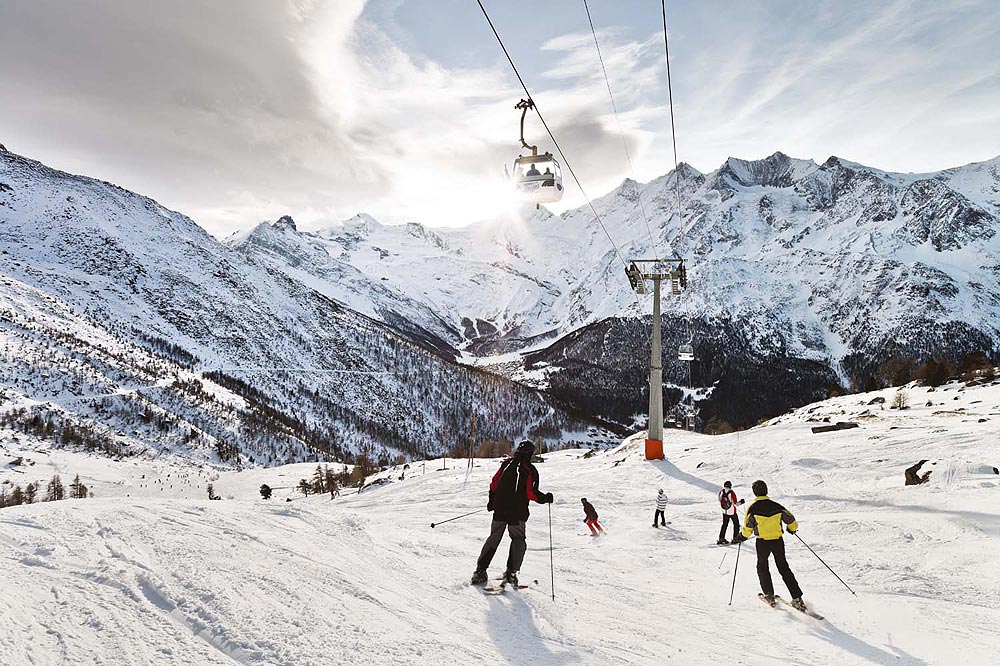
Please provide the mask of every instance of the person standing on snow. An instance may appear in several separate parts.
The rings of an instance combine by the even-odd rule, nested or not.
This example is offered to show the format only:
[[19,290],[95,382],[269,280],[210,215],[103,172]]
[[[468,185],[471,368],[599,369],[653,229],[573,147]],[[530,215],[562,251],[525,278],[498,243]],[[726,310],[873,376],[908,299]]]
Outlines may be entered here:
[[787,525],[788,532],[794,534],[798,529],[798,524],[792,513],[768,497],[766,483],[762,480],[757,480],[751,486],[756,497],[746,511],[746,523],[741,534],[746,540],[752,535],[756,536],[757,570],[762,592],[767,602],[773,605],[775,595],[769,567],[769,558],[773,555],[778,570],[792,598],[792,605],[799,610],[805,610],[805,605],[802,599],[802,592],[786,559],[783,538],[783,524]]
[[725,539],[725,535],[729,522],[732,521],[733,525],[733,537],[732,544],[746,539],[739,538],[740,525],[738,516],[736,506],[744,504],[744,500],[738,500],[732,488],[732,482],[726,481],[723,488],[718,492],[718,497],[723,513],[723,520],[717,543],[719,545],[725,545],[731,543]]
[[516,586],[518,582],[517,575],[526,551],[526,522],[529,516],[528,500],[541,504],[551,503],[554,496],[550,493],[543,493],[538,490],[539,478],[538,471],[530,462],[534,452],[534,444],[529,441],[522,441],[513,456],[504,460],[490,482],[487,509],[493,513],[490,535],[484,544],[472,580],[472,584],[484,584],[488,581],[487,571],[506,529],[510,536],[511,542],[504,578],[505,582]]
[[658,521],[661,526],[666,526],[665,515],[665,510],[667,503],[667,496],[662,488],[660,488],[656,500],[656,510],[654,514],[653,528],[658,528]]
[[592,504],[588,502],[586,498],[581,498],[585,515],[584,521],[590,529],[592,536],[597,536],[604,533],[604,530],[598,522],[598,515]]

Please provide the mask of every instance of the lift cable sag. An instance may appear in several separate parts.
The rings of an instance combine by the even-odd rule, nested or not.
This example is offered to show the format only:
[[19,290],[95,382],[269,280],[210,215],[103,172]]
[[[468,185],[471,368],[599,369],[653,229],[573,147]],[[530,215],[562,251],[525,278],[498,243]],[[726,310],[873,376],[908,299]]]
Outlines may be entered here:
[[[638,185],[638,181],[632,161],[615,100],[596,32],[587,0],[583,0],[598,56],[612,107],[626,158],[633,180]],[[645,211],[641,195],[636,199],[648,233],[651,248],[655,257],[659,257],[648,217]]]
[[679,182],[680,176],[678,169],[678,163],[674,108],[672,96],[672,86],[669,53],[669,47],[665,0],[661,0],[666,69],[667,73],[668,94],[673,154],[675,187],[677,211],[680,226],[678,238],[684,235],[684,224],[681,200],[681,195]]
[[[628,264],[607,229],[601,217],[572,167],[566,155],[562,150],[548,125],[537,106],[537,102],[533,102],[535,111],[570,174],[585,198],[595,218],[604,232],[612,246],[616,255],[623,265],[628,269]],[[498,32],[481,0],[476,0],[518,80],[529,100],[533,100],[531,94],[512,59]]]

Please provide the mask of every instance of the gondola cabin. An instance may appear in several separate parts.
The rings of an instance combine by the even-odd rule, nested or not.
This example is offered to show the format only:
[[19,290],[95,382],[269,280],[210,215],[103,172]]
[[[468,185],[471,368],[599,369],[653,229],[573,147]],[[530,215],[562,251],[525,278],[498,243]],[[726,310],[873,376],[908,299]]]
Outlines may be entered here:
[[513,175],[514,184],[525,202],[534,204],[551,203],[561,200],[563,193],[562,175],[560,165],[550,153],[539,155],[520,156],[514,160]]
[[691,344],[683,344],[679,346],[678,353],[678,360],[683,361],[691,361],[695,360],[695,357],[693,347]]

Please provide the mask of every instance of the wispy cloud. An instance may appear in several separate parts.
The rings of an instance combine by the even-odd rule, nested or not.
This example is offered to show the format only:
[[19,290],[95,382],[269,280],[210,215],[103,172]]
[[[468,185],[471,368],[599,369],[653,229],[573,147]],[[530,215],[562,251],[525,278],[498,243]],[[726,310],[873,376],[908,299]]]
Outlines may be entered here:
[[[322,225],[364,210],[389,221],[418,220],[433,224],[458,224],[495,214],[511,201],[501,171],[518,152],[516,100],[523,96],[480,17],[460,3],[434,3],[449,10],[447,29],[433,35],[456,46],[430,58],[423,34],[408,40],[406,30],[432,30],[433,20],[406,27],[392,22],[413,0],[243,0],[238,3],[203,0],[151,3],[111,0],[94,4],[35,0],[0,5],[0,126],[6,146],[57,166],[113,180],[184,211],[218,235],[288,212],[306,224]],[[818,160],[834,153],[887,169],[928,170],[1000,153],[994,128],[1000,124],[1000,25],[987,0],[940,3],[898,0],[886,5],[858,2],[727,4],[724,13],[712,3],[679,6],[670,23],[680,159],[711,170],[728,155],[761,156],[777,150]],[[501,27],[550,125],[592,197],[629,175],[591,35],[583,18],[552,9],[552,27],[542,40],[538,23],[526,38],[504,21]],[[594,8],[601,44],[624,130],[640,180],[656,177],[672,167],[661,35],[653,17],[625,2],[609,27],[599,6]],[[552,149],[539,123],[531,118],[525,131],[544,149]],[[582,204],[582,196],[570,187],[564,205]]]

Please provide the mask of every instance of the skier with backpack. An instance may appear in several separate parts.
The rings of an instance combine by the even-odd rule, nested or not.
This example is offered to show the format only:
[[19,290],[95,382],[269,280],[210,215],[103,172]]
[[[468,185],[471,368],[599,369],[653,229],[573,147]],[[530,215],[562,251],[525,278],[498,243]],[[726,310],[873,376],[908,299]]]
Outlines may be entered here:
[[599,516],[591,503],[585,498],[580,498],[585,512],[585,516],[584,521],[590,529],[592,536],[597,536],[604,533],[604,530],[598,521]]
[[806,613],[806,607],[802,599],[802,592],[786,559],[783,537],[783,525],[787,525],[788,532],[794,534],[799,527],[794,515],[782,506],[768,497],[767,484],[762,480],[757,480],[751,485],[755,498],[746,511],[746,523],[741,534],[746,540],[752,535],[756,536],[757,570],[762,592],[761,598],[771,606],[775,605],[776,599],[769,567],[769,558],[773,555],[778,570],[792,598],[791,606]]
[[503,582],[518,586],[517,574],[521,566],[526,550],[526,522],[529,516],[529,500],[540,504],[553,503],[553,494],[538,491],[539,475],[531,460],[534,453],[534,444],[529,441],[522,441],[513,455],[504,460],[490,482],[487,509],[493,513],[490,535],[484,544],[471,581],[473,585],[485,584],[488,580],[487,570],[501,542],[505,528],[511,538],[511,542]]
[[652,526],[655,528],[666,525],[665,516],[665,510],[668,499],[666,494],[662,488],[658,492],[656,499],[656,509],[654,515],[654,521]]
[[723,513],[723,520],[718,539],[717,545],[726,545],[731,542],[725,539],[725,534],[730,520],[733,524],[733,536],[732,543],[738,543],[746,539],[740,537],[740,524],[736,506],[744,504],[744,499],[737,500],[736,494],[732,489],[732,482],[726,481],[723,488],[718,492],[718,497]]

